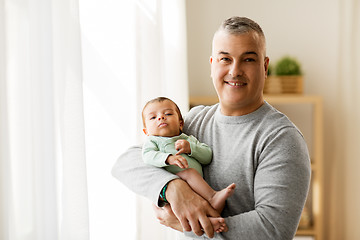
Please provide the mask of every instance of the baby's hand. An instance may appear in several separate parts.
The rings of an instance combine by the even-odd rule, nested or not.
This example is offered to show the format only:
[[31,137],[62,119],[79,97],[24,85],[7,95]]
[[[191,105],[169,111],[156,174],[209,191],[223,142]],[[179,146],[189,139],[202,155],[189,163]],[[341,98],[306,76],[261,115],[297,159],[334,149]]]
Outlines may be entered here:
[[186,159],[182,156],[178,155],[169,155],[166,161],[167,164],[172,165],[176,165],[181,168],[188,168],[188,163]]
[[175,148],[178,152],[175,154],[178,155],[183,154],[181,153],[190,154],[191,152],[190,143],[188,141],[181,139],[182,140],[177,140],[175,143]]

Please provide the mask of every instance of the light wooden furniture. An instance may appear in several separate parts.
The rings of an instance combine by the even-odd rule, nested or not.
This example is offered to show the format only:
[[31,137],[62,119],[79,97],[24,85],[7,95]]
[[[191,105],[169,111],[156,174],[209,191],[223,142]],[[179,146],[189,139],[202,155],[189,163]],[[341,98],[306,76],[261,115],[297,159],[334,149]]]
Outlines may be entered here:
[[303,92],[303,76],[274,76],[270,75],[272,76],[268,76],[265,82],[264,89],[264,94],[302,94]]
[[[291,94],[287,95],[265,95],[265,100],[276,108],[287,115],[303,133],[306,141],[308,145],[311,159],[312,176],[310,190],[306,204],[306,207],[310,216],[310,223],[306,226],[298,229],[296,235],[299,236],[309,236],[316,240],[323,240],[323,221],[323,208],[324,202],[323,191],[324,187],[323,168],[323,107],[322,98],[319,96],[313,96]],[[203,105],[211,105],[218,102],[217,96],[194,96],[190,98],[190,106]]]

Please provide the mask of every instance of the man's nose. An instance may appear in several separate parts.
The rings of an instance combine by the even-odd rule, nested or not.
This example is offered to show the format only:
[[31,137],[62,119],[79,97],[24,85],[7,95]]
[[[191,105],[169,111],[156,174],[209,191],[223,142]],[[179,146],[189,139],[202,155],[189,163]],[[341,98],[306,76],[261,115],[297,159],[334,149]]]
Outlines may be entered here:
[[234,62],[231,66],[229,72],[230,75],[234,78],[238,77],[239,76],[240,76],[242,71],[239,63]]

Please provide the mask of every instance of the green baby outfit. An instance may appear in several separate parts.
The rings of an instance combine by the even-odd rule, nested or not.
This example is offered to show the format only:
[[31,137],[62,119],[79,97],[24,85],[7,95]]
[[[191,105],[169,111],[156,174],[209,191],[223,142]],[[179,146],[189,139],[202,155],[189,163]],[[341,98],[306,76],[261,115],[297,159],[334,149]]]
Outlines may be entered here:
[[174,155],[178,152],[175,148],[175,142],[180,139],[187,140],[190,144],[191,154],[181,154],[181,156],[185,157],[189,164],[189,168],[193,168],[199,172],[203,177],[202,165],[206,165],[210,163],[212,158],[212,153],[211,148],[204,143],[199,142],[194,136],[189,136],[183,133],[173,137],[148,136],[144,143],[142,153],[144,162],[150,165],[158,167],[163,167],[168,171],[175,174],[184,170],[186,170],[174,165],[169,165],[165,163],[165,162],[169,155]]

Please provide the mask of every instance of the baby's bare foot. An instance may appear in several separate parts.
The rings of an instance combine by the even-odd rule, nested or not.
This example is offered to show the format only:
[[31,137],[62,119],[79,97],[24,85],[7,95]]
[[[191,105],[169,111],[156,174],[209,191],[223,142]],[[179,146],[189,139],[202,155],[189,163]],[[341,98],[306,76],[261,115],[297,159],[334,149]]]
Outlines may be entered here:
[[210,217],[210,222],[211,222],[215,232],[219,233],[223,232],[227,232],[228,230],[228,228],[226,224],[224,219],[220,217],[216,218],[217,217]]
[[209,201],[212,207],[218,211],[220,214],[223,209],[224,208],[226,199],[230,197],[234,192],[234,190],[236,186],[233,182],[232,184],[220,191],[217,191],[214,195]]

